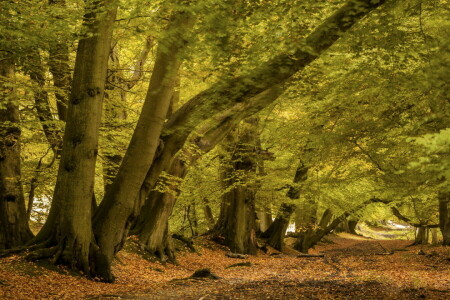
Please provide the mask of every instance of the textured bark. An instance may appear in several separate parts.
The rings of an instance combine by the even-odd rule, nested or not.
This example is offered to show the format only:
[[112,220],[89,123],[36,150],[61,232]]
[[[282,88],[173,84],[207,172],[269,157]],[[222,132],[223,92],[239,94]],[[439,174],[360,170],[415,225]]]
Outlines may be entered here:
[[257,127],[257,120],[253,118],[244,121],[242,125],[238,128],[238,133],[230,134],[223,145],[224,154],[222,159],[221,174],[221,180],[225,191],[223,196],[220,214],[218,221],[215,227],[217,233],[225,238],[225,243],[233,253],[252,254],[256,254],[256,237],[255,184],[256,166],[257,161],[256,144],[258,136]]
[[84,25],[87,32],[92,34],[79,41],[66,123],[62,154],[52,204],[48,218],[42,229],[33,241],[34,244],[41,244],[45,247],[30,253],[29,258],[36,259],[47,257],[52,257],[52,262],[65,264],[73,268],[81,271],[88,276],[97,277],[105,281],[111,281],[112,277],[103,257],[99,254],[93,235],[91,224],[92,214],[91,210],[99,129],[100,124],[109,49],[113,25],[116,13],[116,1],[97,1],[86,8],[85,20]]
[[267,238],[267,244],[276,249],[283,252],[284,244],[284,239],[286,232],[291,216],[295,210],[296,206],[294,204],[290,204],[282,203],[280,209],[279,213],[274,221],[269,227],[261,236],[263,238]]
[[170,103],[180,63],[178,58],[179,52],[184,45],[183,35],[189,30],[192,24],[190,16],[187,12],[176,12],[169,23],[165,40],[161,41],[158,48],[154,67],[147,94],[137,125],[116,177],[106,193],[94,216],[94,234],[108,265],[110,265],[114,256],[122,247],[131,226],[134,222],[143,204],[139,195],[140,189],[157,150],[159,143],[159,138]]
[[20,138],[21,134],[18,104],[14,96],[14,89],[8,85],[14,82],[14,66],[13,61],[5,57],[0,57],[0,250],[10,249],[25,244],[34,236],[29,229],[21,180],[20,157]]
[[[133,234],[137,234],[139,238],[139,243],[142,249],[146,250],[150,255],[154,255],[163,261],[169,260],[175,262],[175,255],[170,239],[168,221],[176,201],[177,194],[179,193],[178,186],[172,185],[167,186],[167,183],[160,183],[171,191],[163,193],[157,191],[153,191],[149,194],[140,214],[137,222],[132,231]],[[185,177],[187,171],[186,164],[181,160],[176,159],[172,165],[169,171],[170,176],[177,177],[181,179]]]

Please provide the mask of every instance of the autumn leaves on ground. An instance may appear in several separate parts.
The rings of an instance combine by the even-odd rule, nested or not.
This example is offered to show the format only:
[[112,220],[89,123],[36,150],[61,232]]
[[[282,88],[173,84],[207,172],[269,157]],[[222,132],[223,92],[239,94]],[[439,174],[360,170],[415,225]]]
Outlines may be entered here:
[[[120,252],[114,264],[114,271],[118,280],[113,284],[95,282],[70,273],[65,268],[44,266],[24,261],[21,257],[15,256],[0,260],[0,299],[7,299],[266,299],[450,299],[450,251],[449,247],[433,246],[409,246],[412,241],[396,240],[375,240],[347,234],[340,234],[329,237],[328,242],[320,245],[310,252],[314,254],[323,253],[324,257],[299,257],[297,252],[288,248],[283,254],[271,249],[266,253],[261,252],[256,256],[250,256],[245,259],[230,258],[226,256],[227,250],[202,236],[196,240],[197,253],[186,251],[180,252],[178,258],[179,265],[162,264],[145,260],[128,249]],[[197,269],[209,268],[219,279],[189,278]]]

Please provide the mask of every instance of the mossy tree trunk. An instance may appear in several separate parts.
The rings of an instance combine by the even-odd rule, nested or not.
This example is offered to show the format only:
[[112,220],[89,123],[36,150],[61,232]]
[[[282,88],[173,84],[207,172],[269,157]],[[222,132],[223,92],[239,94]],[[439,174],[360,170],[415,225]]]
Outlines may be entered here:
[[21,179],[21,161],[20,154],[21,148],[20,141],[21,133],[18,103],[14,93],[14,88],[10,86],[14,79],[14,64],[12,59],[2,56],[0,59],[0,250],[10,249],[24,244],[30,240],[33,236],[29,228]]

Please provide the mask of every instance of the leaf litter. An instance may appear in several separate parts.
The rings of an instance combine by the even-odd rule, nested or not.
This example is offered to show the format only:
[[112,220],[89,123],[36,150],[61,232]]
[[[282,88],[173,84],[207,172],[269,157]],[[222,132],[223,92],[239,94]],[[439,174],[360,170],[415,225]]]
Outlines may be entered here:
[[[134,253],[126,251],[120,252],[113,268],[117,280],[112,284],[93,281],[73,273],[63,267],[52,267],[25,261],[22,257],[14,256],[0,260],[0,299],[393,299],[450,299],[450,248],[440,246],[409,246],[412,241],[396,240],[375,240],[344,234],[330,236],[331,243],[319,245],[310,251],[311,254],[324,254],[324,257],[298,257],[299,253],[288,247],[285,252],[279,255],[269,255],[278,252],[271,248],[267,253],[260,252],[257,256],[249,256],[245,260],[226,257],[227,249],[211,241],[206,237],[197,238],[195,242],[200,253],[194,253],[186,251],[178,253],[178,265],[151,262]],[[205,278],[201,280],[178,280],[189,277],[198,269],[209,269],[220,278],[215,280]],[[425,255],[418,254],[421,249]]]

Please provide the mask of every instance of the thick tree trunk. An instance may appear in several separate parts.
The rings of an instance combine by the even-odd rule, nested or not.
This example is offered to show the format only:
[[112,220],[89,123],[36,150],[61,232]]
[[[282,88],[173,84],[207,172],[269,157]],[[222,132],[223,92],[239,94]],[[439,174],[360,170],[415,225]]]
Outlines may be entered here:
[[438,236],[438,230],[437,228],[433,228],[432,227],[431,232],[432,237],[431,242],[433,245],[437,245],[439,243]]
[[0,250],[10,249],[25,244],[34,236],[29,229],[21,180],[20,157],[20,141],[21,131],[19,123],[20,122],[18,105],[14,95],[14,90],[10,85],[14,80],[14,65],[12,60],[0,56],[0,163]]
[[441,231],[443,238],[443,245],[448,246],[450,246],[450,208],[449,210],[450,202],[450,193],[440,193],[439,196],[439,227]]
[[37,259],[51,256],[53,262],[66,264],[71,267],[82,271],[88,276],[97,277],[106,281],[112,281],[112,276],[103,256],[99,255],[98,248],[93,238],[91,223],[92,214],[91,210],[99,130],[110,42],[116,13],[116,1],[97,1],[90,6],[86,7],[85,28],[90,36],[80,39],[78,46],[64,138],[62,154],[52,204],[48,218],[42,229],[33,241],[36,244],[40,244],[43,248],[30,253],[29,259]]
[[176,199],[174,195],[170,193],[161,193],[154,190],[149,196],[146,206],[150,206],[145,209],[145,222],[139,224],[135,230],[138,230],[139,243],[144,250],[151,256],[155,256],[164,262],[167,261],[175,262],[175,256],[169,233],[169,229],[168,220],[172,212]]
[[171,20],[167,29],[168,35],[160,42],[153,71],[145,101],[134,133],[116,177],[106,193],[104,198],[94,216],[94,234],[109,267],[114,256],[122,247],[131,226],[134,222],[143,204],[140,200],[139,193],[149,167],[152,163],[159,144],[159,137],[169,108],[180,63],[178,58],[179,52],[184,45],[183,35],[190,29],[190,14],[186,12],[176,12]]
[[286,234],[287,227],[288,227],[291,216],[295,210],[296,206],[294,204],[290,204],[282,203],[280,209],[279,213],[274,221],[269,227],[261,236],[263,238],[267,238],[267,244],[276,249],[283,252],[284,244],[284,238]]
[[255,190],[254,183],[256,172],[257,153],[255,152],[257,139],[258,135],[257,130],[257,119],[246,119],[239,128],[239,134],[234,133],[229,135],[224,145],[224,150],[221,174],[221,179],[224,186],[224,194],[219,218],[215,228],[218,233],[225,238],[225,244],[229,247],[232,252],[246,254],[256,254],[256,229]]
[[[145,203],[134,227],[132,233],[138,235],[141,248],[147,251],[149,255],[154,255],[162,261],[168,260],[174,262],[175,256],[170,237],[168,221],[176,201],[177,194],[179,193],[178,186],[163,182],[160,184],[170,191],[165,192],[153,191],[148,195],[148,199]],[[180,182],[185,177],[187,170],[185,162],[180,159],[175,159],[169,171],[170,176],[180,178]]]

